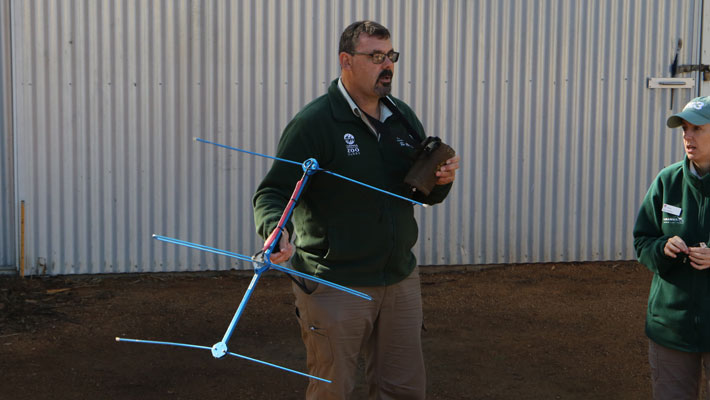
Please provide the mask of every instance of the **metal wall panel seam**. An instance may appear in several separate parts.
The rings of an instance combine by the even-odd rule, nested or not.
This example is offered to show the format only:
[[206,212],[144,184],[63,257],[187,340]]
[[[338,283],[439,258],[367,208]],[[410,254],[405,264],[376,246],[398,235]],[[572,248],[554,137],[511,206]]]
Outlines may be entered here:
[[[701,17],[700,21],[701,31],[701,49],[700,64],[706,64],[710,63],[710,2],[703,0],[701,8]],[[699,86],[696,95],[699,96],[705,96],[710,95],[710,82],[706,82],[703,80]]]
[[[0,37],[3,41],[2,48],[3,53],[2,58],[8,60],[0,69],[3,73],[3,82],[2,105],[5,124],[2,128],[2,146],[11,159],[10,164],[3,160],[5,164],[0,170],[4,170],[6,166],[12,170],[3,175],[0,179],[8,178],[7,186],[10,194],[4,194],[9,202],[7,211],[10,227],[4,226],[0,234],[1,238],[7,235],[2,245],[10,250],[0,258],[0,267],[9,262],[13,262],[16,269],[20,266],[20,217],[15,210],[19,210],[20,198],[16,187],[18,180],[17,155],[16,108],[15,71],[17,70],[13,34],[15,23],[13,17],[13,2],[6,2],[1,6],[3,11],[1,16],[5,26],[10,28],[6,31],[4,29]],[[5,31],[7,36],[5,41]]]

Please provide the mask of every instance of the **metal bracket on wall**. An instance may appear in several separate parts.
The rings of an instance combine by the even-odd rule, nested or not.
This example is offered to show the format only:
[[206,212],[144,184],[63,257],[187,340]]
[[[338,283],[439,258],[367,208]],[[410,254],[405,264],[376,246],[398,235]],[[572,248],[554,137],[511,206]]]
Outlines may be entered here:
[[687,88],[691,88],[695,86],[695,78],[663,78],[648,78],[647,87],[651,89],[657,89],[659,88],[664,89]]
[[703,81],[710,81],[710,65],[700,64],[690,64],[686,65],[679,65],[676,69],[676,73],[682,73],[693,72],[697,71],[703,73]]

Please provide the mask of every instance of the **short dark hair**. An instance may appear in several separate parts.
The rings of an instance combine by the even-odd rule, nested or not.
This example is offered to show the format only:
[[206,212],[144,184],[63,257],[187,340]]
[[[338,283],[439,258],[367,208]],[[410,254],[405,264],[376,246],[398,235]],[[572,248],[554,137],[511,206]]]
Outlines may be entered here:
[[390,33],[388,29],[382,25],[373,21],[366,20],[355,22],[348,26],[343,32],[340,38],[338,54],[345,52],[351,54],[354,52],[359,41],[359,37],[362,33],[382,39],[386,39],[390,38]]

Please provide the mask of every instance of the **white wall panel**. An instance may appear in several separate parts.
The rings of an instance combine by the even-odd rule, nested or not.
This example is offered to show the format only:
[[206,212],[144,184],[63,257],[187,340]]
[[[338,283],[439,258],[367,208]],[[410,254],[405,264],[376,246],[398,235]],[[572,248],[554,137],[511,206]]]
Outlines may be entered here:
[[[27,273],[64,274],[250,268],[231,260],[151,240],[152,232],[250,254],[261,244],[254,233],[250,198],[271,162],[194,142],[194,136],[273,155],[282,128],[301,107],[322,93],[338,74],[337,49],[340,31],[352,21],[369,17],[391,28],[394,46],[403,53],[396,69],[394,92],[416,110],[428,131],[452,144],[462,156],[461,170],[450,198],[442,205],[418,211],[420,238],[416,252],[421,264],[471,264],[632,259],[631,230],[639,202],[657,170],[683,156],[679,137],[663,127],[670,105],[670,91],[646,89],[646,78],[667,75],[678,37],[683,39],[682,63],[698,61],[701,1],[409,1],[240,1],[214,0],[18,1],[11,1],[13,56],[17,68],[13,78],[18,199],[27,202]],[[674,91],[676,109],[694,94],[688,89]]]

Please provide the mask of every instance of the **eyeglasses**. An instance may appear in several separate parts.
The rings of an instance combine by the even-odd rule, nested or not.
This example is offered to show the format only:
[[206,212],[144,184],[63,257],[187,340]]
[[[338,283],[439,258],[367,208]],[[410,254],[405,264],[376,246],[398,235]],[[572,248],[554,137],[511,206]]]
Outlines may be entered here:
[[356,52],[352,52],[349,54],[356,55],[362,55],[371,56],[373,64],[382,64],[385,60],[386,56],[391,62],[396,63],[398,60],[400,53],[393,51],[391,51],[386,54],[379,52],[368,53]]

